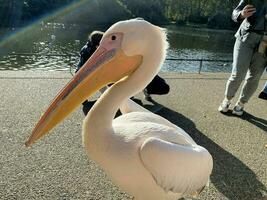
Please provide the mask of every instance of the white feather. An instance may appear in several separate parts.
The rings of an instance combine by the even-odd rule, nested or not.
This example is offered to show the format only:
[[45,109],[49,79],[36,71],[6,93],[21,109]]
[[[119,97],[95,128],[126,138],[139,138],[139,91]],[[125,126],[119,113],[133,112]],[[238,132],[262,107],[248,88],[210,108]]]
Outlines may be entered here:
[[[124,37],[122,44],[122,50],[127,56],[142,55],[143,59],[141,65],[129,76],[125,77],[105,91],[93,108],[89,113],[84,121],[83,134],[83,140],[88,156],[97,162],[105,171],[112,181],[122,189],[135,197],[135,200],[173,200],[179,198],[185,194],[195,194],[205,186],[209,179],[212,169],[212,157],[205,148],[198,146],[190,136],[183,130],[160,116],[156,115],[141,107],[132,101],[127,99],[139,92],[149,83],[158,72],[162,64],[166,57],[166,52],[168,45],[166,34],[164,30],[145,21],[137,19],[120,22],[115,24],[105,33],[104,38],[109,35],[115,33],[123,33]],[[113,120],[114,115],[119,107],[124,114]]]
[[156,182],[161,187],[167,192],[172,191],[170,192],[185,194],[193,194],[202,189],[206,185],[212,170],[212,158],[208,151],[204,148],[200,146],[196,145],[190,146],[186,145],[182,145],[169,142],[156,138],[151,137],[146,140],[143,144],[140,151],[140,155],[145,166],[152,175]]

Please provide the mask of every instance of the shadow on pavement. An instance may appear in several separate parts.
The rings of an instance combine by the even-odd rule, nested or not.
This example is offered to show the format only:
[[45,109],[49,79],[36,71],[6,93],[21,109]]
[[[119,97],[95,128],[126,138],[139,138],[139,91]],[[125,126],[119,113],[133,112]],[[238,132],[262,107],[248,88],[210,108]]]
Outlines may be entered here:
[[221,113],[229,117],[236,117],[246,121],[256,126],[261,129],[267,133],[267,120],[260,118],[257,117],[245,111],[244,110],[244,114],[240,117],[240,116],[233,115],[231,111],[230,111],[226,113]]
[[267,120],[260,118],[257,117],[252,115],[252,114],[245,112],[244,112],[243,116],[240,118],[247,121],[261,129],[267,133]]
[[[219,192],[220,192],[226,197],[231,200],[257,200],[262,199],[262,193],[267,191],[266,186],[260,182],[255,174],[252,170],[236,157],[221,147],[206,136],[200,131],[196,127],[195,123],[191,120],[183,115],[168,108],[152,100],[152,102],[156,108],[162,108],[157,111],[157,114],[167,119],[178,126],[185,130],[198,144],[208,149],[213,157],[214,161],[214,165],[213,172],[211,176],[211,181]],[[247,113],[244,117],[244,119],[258,126],[262,123],[262,128],[266,128],[264,124],[266,125],[266,121],[255,117]],[[145,107],[150,110],[153,110],[153,106],[149,106],[143,105]],[[137,103],[142,105],[140,102]]]

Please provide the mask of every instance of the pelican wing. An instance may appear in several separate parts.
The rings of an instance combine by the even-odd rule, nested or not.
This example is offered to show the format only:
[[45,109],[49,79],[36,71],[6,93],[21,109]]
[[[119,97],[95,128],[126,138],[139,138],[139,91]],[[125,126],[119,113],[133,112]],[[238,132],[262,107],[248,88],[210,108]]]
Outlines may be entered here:
[[154,179],[157,184],[167,192],[170,191],[177,193],[186,194],[194,194],[201,189],[208,183],[209,177],[211,173],[213,163],[212,158],[208,151],[204,148],[198,145],[188,146],[167,142],[163,140],[156,138],[148,138],[143,144],[140,150],[140,156],[146,169],[150,172]]

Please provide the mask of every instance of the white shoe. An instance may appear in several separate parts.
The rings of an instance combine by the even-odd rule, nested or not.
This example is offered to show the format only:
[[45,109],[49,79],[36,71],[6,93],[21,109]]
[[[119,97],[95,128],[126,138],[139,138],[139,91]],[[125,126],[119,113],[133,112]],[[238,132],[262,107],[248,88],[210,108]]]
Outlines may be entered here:
[[240,104],[236,104],[232,112],[232,114],[239,116],[242,116],[244,112],[244,107],[239,105]]
[[144,98],[148,101],[152,101],[152,97],[151,96],[149,93],[148,94],[146,89],[143,90],[144,96]]
[[228,112],[230,104],[231,104],[230,101],[228,101],[224,100],[221,104],[218,109],[219,112],[224,113]]

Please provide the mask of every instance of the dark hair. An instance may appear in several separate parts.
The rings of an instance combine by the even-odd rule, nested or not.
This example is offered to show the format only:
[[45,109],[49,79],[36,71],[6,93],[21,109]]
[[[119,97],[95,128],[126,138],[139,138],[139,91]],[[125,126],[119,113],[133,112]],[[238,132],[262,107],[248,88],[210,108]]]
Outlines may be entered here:
[[97,47],[95,46],[99,45],[100,42],[103,36],[104,32],[98,31],[93,31],[89,36],[88,40],[89,40],[92,46]]

